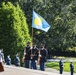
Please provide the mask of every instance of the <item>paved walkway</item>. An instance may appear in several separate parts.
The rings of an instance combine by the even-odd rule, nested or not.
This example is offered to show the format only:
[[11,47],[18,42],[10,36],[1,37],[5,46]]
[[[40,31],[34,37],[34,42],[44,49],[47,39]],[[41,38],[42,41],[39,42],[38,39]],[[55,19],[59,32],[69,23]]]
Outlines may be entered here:
[[48,72],[36,70],[28,69],[20,67],[10,66],[5,65],[4,67],[5,71],[4,72],[0,72],[0,75],[60,75],[60,74]]
[[[47,68],[46,66],[45,71],[41,71],[37,70],[28,69],[20,67],[10,66],[5,65],[4,67],[5,71],[4,72],[0,72],[0,75],[60,75],[58,70],[50,68]],[[58,62],[59,62],[59,59],[50,59],[52,60],[48,60],[48,62],[53,62],[51,61]],[[63,72],[63,74],[61,75],[70,75],[70,72]],[[68,60],[64,60],[64,62],[66,61]],[[76,75],[76,73],[73,74]],[[69,61],[70,61],[70,60],[69,59]],[[76,60],[75,59],[75,61],[76,61]]]
[[[46,68],[45,71],[41,71],[37,70],[28,69],[21,67],[9,66],[5,65],[4,67],[5,71],[4,72],[0,72],[0,75],[27,75],[25,74],[30,75],[60,75],[58,70],[49,68]],[[63,72],[63,74],[61,75],[70,75],[70,72]],[[76,75],[76,73],[73,74]]]

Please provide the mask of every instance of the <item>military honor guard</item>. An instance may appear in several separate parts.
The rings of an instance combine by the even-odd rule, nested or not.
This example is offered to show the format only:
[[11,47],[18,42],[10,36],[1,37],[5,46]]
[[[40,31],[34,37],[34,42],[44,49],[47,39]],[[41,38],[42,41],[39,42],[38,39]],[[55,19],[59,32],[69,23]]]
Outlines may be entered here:
[[41,47],[39,51],[39,55],[38,62],[40,65],[40,70],[43,71],[45,70],[45,65],[47,53],[47,51],[44,46],[45,45],[41,45]]
[[24,59],[24,64],[25,68],[29,68],[30,60],[30,51],[31,47],[30,46],[30,42],[28,42],[26,47],[24,49],[24,57],[23,55]]
[[37,69],[36,64],[36,62],[38,58],[38,49],[36,45],[35,43],[30,51],[30,55],[31,63],[31,69]]

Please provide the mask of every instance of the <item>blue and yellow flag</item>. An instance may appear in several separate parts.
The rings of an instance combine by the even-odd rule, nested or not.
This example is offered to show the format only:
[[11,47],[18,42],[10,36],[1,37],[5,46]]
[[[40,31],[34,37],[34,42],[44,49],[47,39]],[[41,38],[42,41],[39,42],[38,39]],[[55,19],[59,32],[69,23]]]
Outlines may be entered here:
[[38,29],[42,30],[46,32],[50,29],[50,25],[48,24],[44,18],[43,18],[38,14],[34,11],[33,12],[32,25],[32,27]]

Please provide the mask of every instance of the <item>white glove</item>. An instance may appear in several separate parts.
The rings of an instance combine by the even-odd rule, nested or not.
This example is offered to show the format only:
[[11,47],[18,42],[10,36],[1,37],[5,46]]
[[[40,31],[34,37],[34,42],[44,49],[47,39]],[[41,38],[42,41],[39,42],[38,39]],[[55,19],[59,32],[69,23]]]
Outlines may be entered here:
[[23,54],[26,55],[26,53]]
[[41,57],[41,55],[39,53],[39,57]]

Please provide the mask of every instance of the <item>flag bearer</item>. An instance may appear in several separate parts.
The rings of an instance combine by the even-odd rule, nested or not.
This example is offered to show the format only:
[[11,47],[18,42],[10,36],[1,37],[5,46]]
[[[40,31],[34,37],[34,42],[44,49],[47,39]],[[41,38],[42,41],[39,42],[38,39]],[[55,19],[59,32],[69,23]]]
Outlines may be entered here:
[[30,51],[31,64],[31,69],[36,69],[36,63],[38,56],[38,47],[37,49],[36,45],[35,43]]

